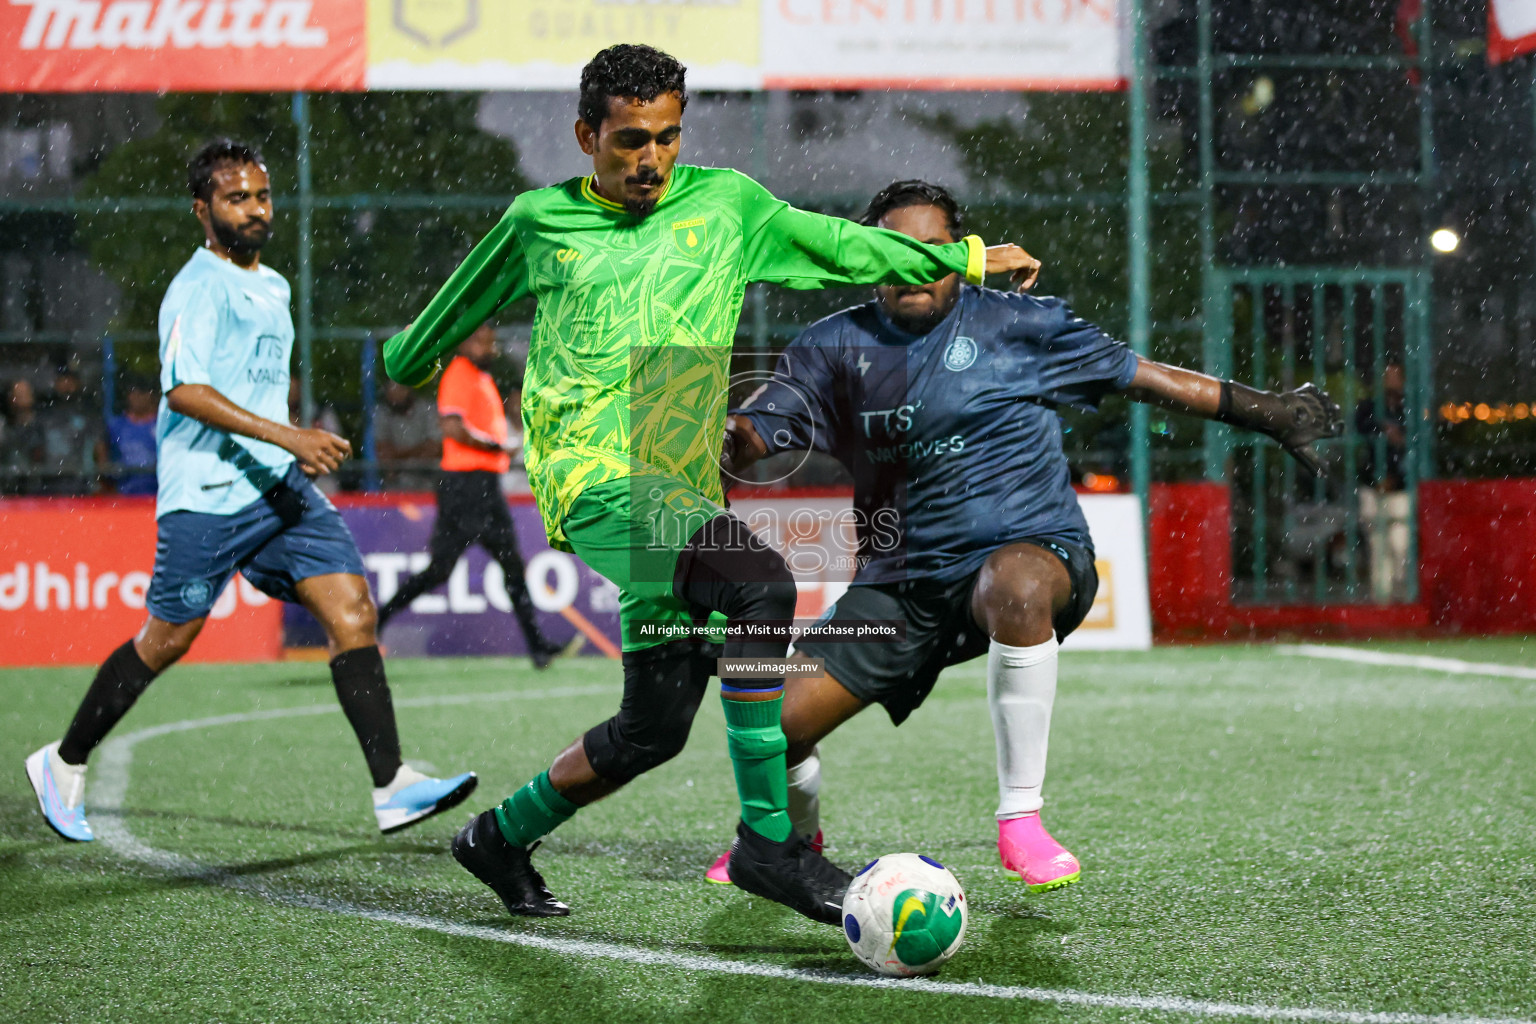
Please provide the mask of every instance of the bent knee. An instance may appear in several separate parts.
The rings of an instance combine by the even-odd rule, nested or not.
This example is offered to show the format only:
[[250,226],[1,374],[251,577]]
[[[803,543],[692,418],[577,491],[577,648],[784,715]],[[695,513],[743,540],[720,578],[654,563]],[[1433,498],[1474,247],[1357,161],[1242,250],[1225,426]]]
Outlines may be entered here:
[[691,717],[677,716],[666,722],[658,722],[645,729],[625,729],[617,719],[611,719],[590,731],[585,740],[585,748],[591,768],[601,777],[612,782],[625,783],[675,758],[685,747],[691,728]]
[[784,558],[776,550],[756,550],[750,559],[743,559],[741,581],[737,585],[735,617],[753,620],[778,620],[792,618],[798,595],[794,578]]
[[1056,605],[1062,596],[1052,581],[1016,573],[1008,578],[987,580],[978,590],[973,608],[974,616],[992,638],[1004,643],[1019,644],[1042,642],[1053,634]]
[[134,639],[136,652],[145,665],[158,673],[175,663],[188,653],[205,620],[198,619],[185,623],[173,624],[151,618]]
[[376,606],[366,588],[360,588],[359,592],[347,595],[332,602],[325,610],[323,624],[334,645],[341,649],[372,643],[377,624],[378,615]]

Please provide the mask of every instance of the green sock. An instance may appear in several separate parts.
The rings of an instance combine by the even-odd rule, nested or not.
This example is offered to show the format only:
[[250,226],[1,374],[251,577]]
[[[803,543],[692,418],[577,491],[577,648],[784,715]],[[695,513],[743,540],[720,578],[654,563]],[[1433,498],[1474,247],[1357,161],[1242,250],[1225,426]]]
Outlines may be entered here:
[[787,811],[788,799],[785,753],[788,745],[780,725],[782,696],[763,701],[740,701],[722,696],[729,752],[733,761],[743,820],[756,832],[771,840],[782,841],[790,836],[792,828]]
[[546,770],[505,800],[493,810],[500,831],[510,844],[521,847],[526,847],[550,832],[574,815],[579,807],[560,794],[550,780],[549,774]]

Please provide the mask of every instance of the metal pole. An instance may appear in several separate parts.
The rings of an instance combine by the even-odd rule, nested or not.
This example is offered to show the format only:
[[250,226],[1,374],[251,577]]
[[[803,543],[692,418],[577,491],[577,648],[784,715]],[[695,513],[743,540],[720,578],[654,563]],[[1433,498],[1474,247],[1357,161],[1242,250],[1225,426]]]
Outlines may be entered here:
[[[1130,135],[1127,193],[1128,244],[1129,344],[1139,357],[1150,353],[1151,295],[1149,252],[1151,243],[1149,174],[1148,167],[1147,79],[1149,74],[1142,0],[1130,0],[1131,32],[1131,75],[1128,94]],[[1149,409],[1143,402],[1131,404],[1130,470],[1132,486],[1145,516],[1149,513],[1150,460]]]
[[[1420,238],[1421,268],[1417,291],[1418,315],[1409,322],[1415,322],[1416,366],[1411,368],[1409,394],[1418,398],[1417,408],[1409,410],[1419,426],[1415,462],[1419,480],[1434,477],[1433,432],[1422,419],[1434,405],[1434,371],[1431,339],[1433,335],[1432,308],[1435,257],[1427,245],[1427,233],[1432,229],[1428,216],[1438,195],[1433,123],[1432,84],[1437,65],[1433,49],[1432,18],[1432,0],[1423,0],[1419,25],[1420,69],[1419,125],[1420,135],[1420,188],[1425,216]],[[1416,527],[1410,531],[1412,546],[1417,547]],[[1410,573],[1410,592],[1416,585],[1416,573]],[[1417,388],[1411,385],[1416,376]]]
[[103,335],[101,347],[102,355],[102,399],[103,415],[109,427],[116,410],[116,389],[117,365],[114,341],[111,334]]
[[292,99],[292,117],[297,130],[297,174],[299,213],[298,254],[298,314],[296,322],[296,332],[299,354],[301,421],[306,427],[314,423],[315,405],[313,386],[313,346],[314,334],[312,241],[314,201],[311,170],[311,124],[307,93],[295,92]]
[[375,492],[381,489],[381,480],[378,463],[375,423],[377,409],[376,386],[376,343],[371,336],[361,343],[361,391],[364,419],[362,446],[366,468],[364,474],[364,491]]
[[[1230,302],[1230,295],[1216,295],[1214,210],[1215,140],[1213,21],[1211,0],[1199,0],[1197,16],[1199,108],[1198,146],[1200,177],[1200,241],[1202,268],[1202,303],[1204,325],[1204,368],[1206,372],[1224,376],[1225,363],[1220,350],[1229,339],[1212,337],[1211,320],[1217,302]],[[1208,421],[1204,427],[1205,473],[1208,480],[1219,481],[1225,479],[1225,466],[1228,447],[1225,427]]]

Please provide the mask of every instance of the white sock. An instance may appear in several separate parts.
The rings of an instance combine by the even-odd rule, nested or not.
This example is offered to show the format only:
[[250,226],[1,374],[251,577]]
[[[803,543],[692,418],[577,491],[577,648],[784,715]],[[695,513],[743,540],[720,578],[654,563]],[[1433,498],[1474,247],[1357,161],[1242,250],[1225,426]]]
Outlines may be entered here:
[[49,766],[59,790],[60,801],[67,808],[74,808],[82,803],[86,769],[86,765],[72,765],[62,760],[58,753],[58,743],[49,747],[47,753]]
[[821,766],[818,745],[804,761],[788,770],[788,813],[792,826],[796,832],[812,839],[820,829],[819,818],[819,792],[821,784]]
[[1059,644],[1053,637],[1044,643],[1026,647],[1015,647],[991,641],[988,657],[988,700],[995,731],[1000,799],[997,815],[999,821],[1038,812],[1043,804],[1042,790],[1045,772],[1051,713],[1057,685]]
[[385,803],[402,789],[424,780],[430,778],[407,764],[402,763],[393,779],[387,786],[373,789],[374,803]]

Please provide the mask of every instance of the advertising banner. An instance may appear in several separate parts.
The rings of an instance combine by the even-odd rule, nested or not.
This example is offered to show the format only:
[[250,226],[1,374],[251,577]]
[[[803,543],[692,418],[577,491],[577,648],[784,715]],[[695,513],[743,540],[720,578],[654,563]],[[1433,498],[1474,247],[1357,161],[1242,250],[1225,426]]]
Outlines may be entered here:
[[[502,569],[477,546],[462,556],[446,585],[421,596],[389,623],[382,638],[392,656],[517,655],[527,651],[504,588]],[[514,500],[510,507],[526,565],[525,577],[545,635],[563,644],[579,631],[586,637],[583,653],[618,656],[618,589],[572,556],[548,548],[540,516],[530,499]],[[427,548],[436,511],[434,503],[398,496],[374,499],[341,497],[335,501],[359,546],[377,602],[382,604],[394,596],[402,579],[424,568],[429,560]]]
[[[0,502],[0,627],[10,639],[0,650],[0,665],[95,664],[142,626],[156,541],[151,499],[20,499]],[[507,598],[501,568],[476,546],[463,556],[445,585],[420,597],[391,621],[382,639],[393,656],[520,655],[527,651]],[[795,616],[803,625],[815,619],[845,591],[855,572],[855,521],[848,496],[814,495],[742,499],[732,507],[786,558],[800,590]],[[1100,589],[1092,611],[1067,647],[1082,649],[1144,649],[1151,639],[1145,556],[1139,506],[1132,495],[1086,495],[1081,499],[1097,548]],[[573,556],[548,548],[538,513],[528,497],[515,497],[510,506],[524,556],[526,581],[544,634],[562,643],[581,633],[584,654],[617,658],[619,590]],[[347,496],[335,501],[358,544],[377,602],[391,599],[405,577],[426,567],[435,506],[427,495]],[[291,646],[324,646],[324,635],[304,611],[268,598],[237,576],[225,589],[188,658],[193,661],[261,661],[282,657],[285,633]]]
[[[98,664],[139,630],[145,620],[145,598],[154,562],[156,539],[153,499],[71,500],[23,499],[0,503],[0,631],[7,639],[0,647],[0,666]],[[281,655],[281,605],[237,577],[221,594],[187,661],[263,661]]]
[[762,78],[768,88],[887,88],[1065,90],[1117,89],[1122,85],[1120,0],[763,0]]
[[368,81],[369,88],[502,89],[577,89],[582,68],[598,50],[617,42],[646,43],[669,52],[688,67],[691,88],[742,89],[760,85],[758,0],[685,0],[663,3],[614,3],[603,0],[369,0]]
[[1536,0],[1490,0],[1488,16],[1488,56],[1491,63],[1499,63],[1525,53],[1536,51]]
[[[383,638],[392,656],[522,655],[527,649],[505,592],[502,569],[476,546],[462,556],[445,586],[421,596],[389,623]],[[787,557],[800,591],[796,619],[813,620],[845,589],[854,572],[855,545],[849,500],[838,496],[742,500],[732,508]],[[539,615],[541,631],[562,644],[578,632],[584,636],[583,654],[618,657],[618,589],[573,556],[549,549],[538,512],[527,498],[512,498],[511,511],[526,565],[525,580]],[[369,498],[340,496],[336,503],[359,545],[377,602],[389,601],[405,577],[424,568],[429,560],[428,544],[436,511],[432,501],[400,496]],[[306,614],[294,608],[287,619],[290,640],[321,644],[317,626],[305,626]]]
[[0,4],[0,91],[21,92],[355,90],[364,87],[366,25],[363,0],[6,0]]
[[1066,650],[1143,650],[1151,648],[1152,638],[1147,566],[1141,505],[1137,496],[1117,494],[1089,494],[1079,498],[1094,543],[1099,586],[1095,601],[1085,621],[1064,643]]
[[[1122,0],[673,0],[641,3],[606,0],[0,0],[0,92],[430,89],[575,89],[583,65],[605,45],[639,41],[667,50],[688,66],[690,88],[727,90],[764,88],[1111,89],[1123,85]],[[1524,0],[1498,0],[1514,10]]]

